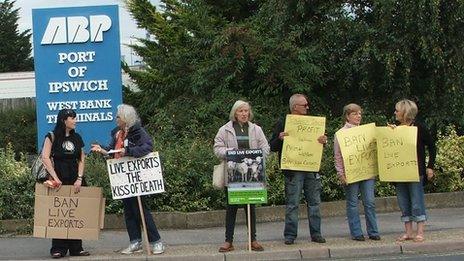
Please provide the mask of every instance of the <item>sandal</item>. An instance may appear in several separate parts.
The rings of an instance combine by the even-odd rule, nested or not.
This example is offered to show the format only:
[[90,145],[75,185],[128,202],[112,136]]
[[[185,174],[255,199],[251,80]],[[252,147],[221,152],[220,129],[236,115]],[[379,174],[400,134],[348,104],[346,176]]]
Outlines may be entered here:
[[60,252],[56,252],[51,254],[52,258],[57,259],[58,258],[62,258],[63,256]]
[[404,234],[403,235],[397,238],[396,241],[398,242],[402,242],[410,240],[412,240],[415,238],[408,236],[410,235]]
[[414,242],[419,243],[424,242],[425,240],[424,236],[422,235],[416,235],[413,240]]

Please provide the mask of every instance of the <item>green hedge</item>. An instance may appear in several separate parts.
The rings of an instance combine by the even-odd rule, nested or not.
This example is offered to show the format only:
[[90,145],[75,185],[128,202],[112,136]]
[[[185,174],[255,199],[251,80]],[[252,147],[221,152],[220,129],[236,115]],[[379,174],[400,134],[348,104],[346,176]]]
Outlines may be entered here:
[[35,184],[34,179],[30,173],[30,169],[23,155],[21,155],[19,160],[15,160],[15,154],[10,144],[4,148],[0,148],[0,175],[1,179],[0,186],[0,220],[7,219],[17,219],[30,218],[33,216],[34,196],[34,188]]
[[[156,211],[194,211],[218,209],[224,208],[225,202],[224,191],[215,189],[211,186],[213,165],[218,163],[212,152],[212,138],[205,139],[191,136],[172,140],[154,135],[155,139],[155,148],[161,155],[166,185],[166,193],[149,196],[151,208]],[[8,143],[4,148],[0,148],[0,175],[2,179],[0,187],[0,219],[32,218],[33,213],[34,189],[34,181],[23,153],[15,153],[14,146],[24,146],[19,143]],[[427,192],[442,192],[463,190],[464,184],[463,176],[464,148],[464,136],[458,136],[453,128],[449,128],[446,132],[439,134],[437,143],[439,151],[437,158],[436,172],[437,176],[427,187]],[[341,125],[340,120],[332,120],[327,123],[328,144],[325,146],[321,168],[323,187],[322,197],[323,201],[339,200],[344,198],[344,191],[338,182],[333,163],[333,136],[335,132]],[[107,199],[106,213],[122,213],[122,207],[121,200],[112,200],[106,168],[105,161],[100,155],[91,154],[87,156],[85,170],[88,185],[104,187],[104,195]],[[268,196],[269,205],[284,205],[284,181],[282,173],[279,169],[276,154],[272,153],[266,164],[266,170],[269,191]],[[394,195],[394,188],[390,183],[376,182],[376,196],[389,196]],[[364,122],[375,122],[379,125],[384,125],[386,118],[382,116],[370,115],[364,115]],[[34,135],[30,135],[29,139],[35,140]]]
[[36,126],[36,112],[35,107],[31,106],[21,108],[12,110],[7,110],[0,113],[0,148],[6,148],[7,144],[11,144],[18,158],[20,153],[37,153],[36,136],[37,131]]

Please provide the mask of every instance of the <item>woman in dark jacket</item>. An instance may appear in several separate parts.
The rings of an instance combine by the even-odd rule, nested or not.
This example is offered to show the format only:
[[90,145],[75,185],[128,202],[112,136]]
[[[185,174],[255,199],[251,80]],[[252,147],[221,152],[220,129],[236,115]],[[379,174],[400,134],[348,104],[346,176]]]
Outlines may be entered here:
[[[427,218],[426,213],[423,186],[427,180],[433,179],[434,173],[433,168],[436,155],[436,147],[426,127],[415,120],[418,110],[417,106],[412,100],[403,99],[396,104],[395,109],[395,116],[400,125],[407,126],[417,126],[417,159],[419,175],[419,182],[399,182],[395,184],[396,188],[398,203],[402,213],[401,221],[404,222],[405,229],[405,233],[398,238],[397,241],[413,240],[415,242],[424,242],[424,234],[425,222]],[[426,165],[425,146],[428,150],[429,158]],[[417,223],[417,230],[414,234],[413,227],[413,222]]]
[[[56,124],[52,134],[48,133],[45,139],[42,151],[42,160],[48,172],[50,173],[53,183],[49,183],[45,182],[44,184],[52,184],[52,187],[58,188],[62,185],[73,185],[76,193],[80,191],[81,186],[86,185],[83,180],[84,170],[84,163],[85,155],[82,149],[84,143],[80,135],[75,132],[76,124],[76,111],[69,109],[64,109],[59,111]],[[50,252],[53,258],[60,258],[66,256],[68,249],[71,256],[88,256],[89,252],[83,250],[82,245],[82,240],[78,239],[52,239],[52,245]]]
[[[129,156],[138,158],[146,155],[153,151],[153,145],[152,140],[144,128],[141,127],[139,118],[134,108],[129,105],[123,104],[118,106],[118,110],[116,118],[117,127],[111,133],[112,140],[109,146],[104,148],[97,144],[92,144],[91,151],[97,152],[107,156],[109,150],[118,150],[113,155],[114,158],[119,158],[125,156]],[[132,197],[123,199],[125,221],[130,240],[129,246],[121,251],[122,254],[130,254],[142,251],[142,247],[141,226],[142,222],[138,205],[137,197]],[[148,239],[152,248],[151,250],[153,254],[160,254],[164,252],[164,247],[150,211],[145,201],[145,197],[141,196],[145,221],[147,227]]]

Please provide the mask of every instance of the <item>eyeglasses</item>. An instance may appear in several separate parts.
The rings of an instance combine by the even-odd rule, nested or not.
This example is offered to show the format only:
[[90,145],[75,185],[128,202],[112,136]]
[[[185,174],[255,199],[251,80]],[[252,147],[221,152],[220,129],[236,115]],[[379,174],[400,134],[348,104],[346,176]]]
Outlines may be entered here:
[[303,104],[296,104],[296,106],[309,107],[309,104],[307,103]]
[[360,111],[356,111],[358,112],[353,112],[349,113],[349,115],[353,115],[353,116],[357,115],[362,116],[362,112]]

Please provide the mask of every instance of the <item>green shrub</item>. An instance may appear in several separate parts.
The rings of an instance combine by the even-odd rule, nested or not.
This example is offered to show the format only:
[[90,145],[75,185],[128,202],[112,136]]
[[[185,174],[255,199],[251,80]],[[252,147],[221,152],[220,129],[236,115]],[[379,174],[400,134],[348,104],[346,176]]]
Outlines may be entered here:
[[438,135],[437,148],[438,152],[436,157],[435,172],[436,175],[434,179],[427,187],[430,192],[439,192],[460,191],[464,189],[464,136],[458,136],[454,127],[448,127],[444,134],[440,133]]
[[36,139],[37,135],[36,120],[36,114],[35,107],[30,106],[18,109],[5,111],[0,113],[0,148],[5,148],[10,143],[17,156],[21,153],[33,154],[37,152],[37,145]]
[[34,196],[35,179],[30,174],[30,169],[27,164],[25,158],[22,156],[19,161],[15,160],[15,154],[12,148],[11,144],[7,144],[6,148],[0,148],[0,177],[2,177],[2,182],[0,182],[0,219],[15,219],[30,218],[33,216]]
[[154,199],[152,209],[167,211],[189,211],[208,210],[222,208],[225,202],[224,191],[215,189],[212,185],[212,176],[213,166],[219,162],[212,153],[212,142],[197,138],[191,139],[182,139],[175,142],[165,143],[157,143],[156,148],[160,153],[163,168],[165,183],[165,188],[167,192],[162,194],[153,196]]
[[[213,143],[212,138],[204,139],[197,137],[185,137],[173,140],[155,135],[155,150],[159,151],[162,161],[166,192],[150,196],[149,205],[153,211],[181,211],[185,212],[218,209],[223,209],[226,203],[224,191],[212,188],[212,174],[213,166],[219,162],[213,154],[212,149]],[[12,145],[8,144],[5,148],[0,149],[0,174],[2,181],[0,188],[0,219],[32,218],[33,214],[34,190],[35,181],[23,156],[16,160]],[[434,192],[458,191],[464,189],[463,173],[464,151],[464,136],[458,136],[453,128],[449,128],[444,135],[440,134],[437,145],[438,149],[436,168],[437,176],[433,183],[428,185],[428,191]],[[323,187],[321,196],[323,201],[341,200],[345,198],[343,187],[339,185],[333,161],[333,135],[340,126],[340,121],[334,121],[327,122],[327,134],[329,138],[329,142],[324,148],[321,172]],[[102,187],[106,203],[106,213],[122,213],[122,200],[112,200],[105,159],[99,155],[91,154],[86,157],[85,175],[88,185]],[[277,154],[272,152],[266,162],[266,170],[268,190],[268,205],[280,205],[285,204],[284,188],[284,176],[279,168]],[[376,196],[389,196],[394,195],[394,188],[390,183],[376,182]],[[365,122],[379,121],[379,126],[385,118],[373,116],[374,120]]]
[[110,186],[108,174],[106,166],[106,161],[100,154],[92,153],[86,157],[84,174],[85,172],[85,178],[88,186],[102,187],[103,191],[103,195],[106,199],[106,213],[110,214],[117,213],[122,213],[122,200],[113,200]]
[[267,188],[268,190],[268,205],[281,205],[285,204],[285,196],[284,189],[285,183],[284,176],[282,172],[279,167],[278,158],[276,153],[271,153],[271,155],[267,158],[266,163]]

